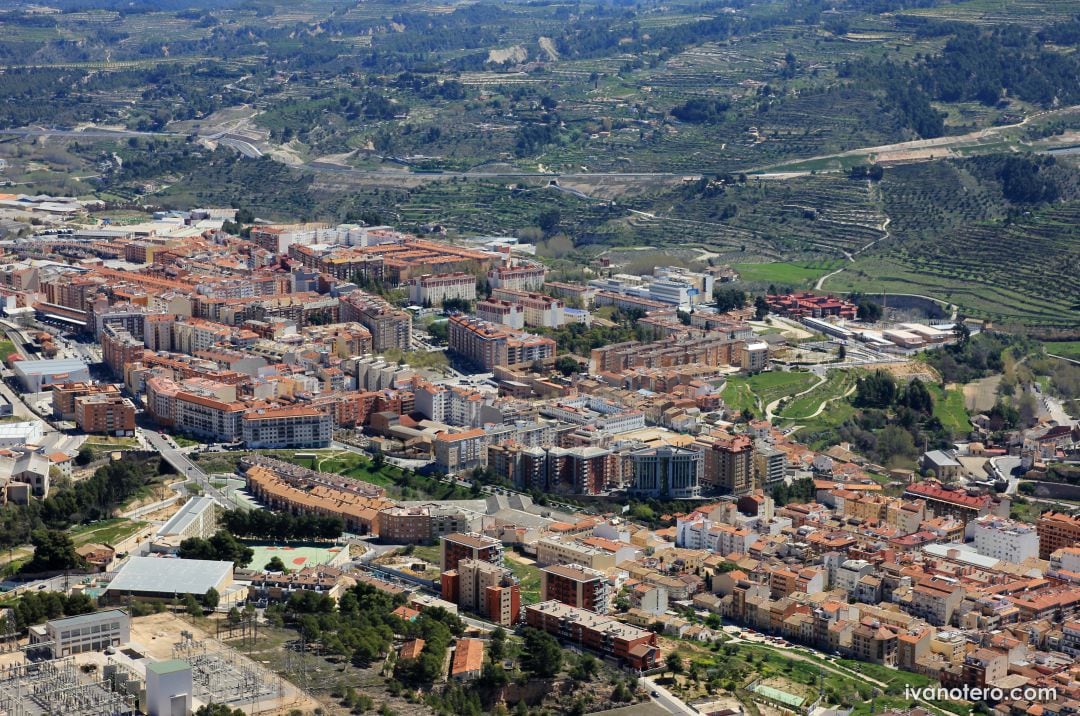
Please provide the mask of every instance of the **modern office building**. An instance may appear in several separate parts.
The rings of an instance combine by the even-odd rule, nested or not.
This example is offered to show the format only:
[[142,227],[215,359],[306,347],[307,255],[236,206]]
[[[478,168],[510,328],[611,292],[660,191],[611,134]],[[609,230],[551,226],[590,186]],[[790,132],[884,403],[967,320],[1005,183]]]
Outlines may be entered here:
[[704,465],[702,452],[696,450],[671,446],[662,446],[638,451],[630,455],[633,473],[632,493],[639,496],[675,499],[691,499],[700,497]]

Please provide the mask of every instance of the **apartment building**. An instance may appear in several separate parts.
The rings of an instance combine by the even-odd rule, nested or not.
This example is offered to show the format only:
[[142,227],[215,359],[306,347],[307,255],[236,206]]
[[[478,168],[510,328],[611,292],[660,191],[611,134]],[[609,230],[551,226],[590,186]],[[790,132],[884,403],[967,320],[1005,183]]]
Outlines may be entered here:
[[492,298],[497,300],[506,301],[521,307],[524,313],[524,325],[536,327],[559,328],[566,323],[565,304],[560,300],[544,294],[510,289],[497,288],[492,290]]
[[543,264],[536,263],[514,265],[503,265],[493,268],[487,272],[487,279],[492,289],[509,289],[521,291],[538,291],[542,289],[547,270]]
[[476,278],[473,274],[461,272],[443,274],[427,274],[411,278],[406,281],[410,300],[414,305],[424,306],[441,307],[446,300],[470,301],[476,301]]
[[235,442],[243,439],[243,417],[247,409],[243,403],[236,401],[227,401],[182,390],[178,390],[173,398],[175,427],[180,431],[222,442]]
[[433,503],[426,505],[402,506],[389,507],[379,513],[379,535],[387,542],[401,544],[427,543],[453,533],[469,532],[480,527],[481,515],[456,506]]
[[432,442],[432,449],[435,470],[445,475],[454,475],[486,464],[488,435],[481,427],[454,433],[439,433]]
[[95,394],[120,395],[120,386],[112,384],[99,384],[83,382],[72,382],[55,385],[52,390],[53,414],[62,420],[75,420],[75,399],[81,396]]
[[[107,325],[100,335],[99,339],[102,349],[103,360],[109,367],[113,375],[122,376],[126,366],[142,359],[145,349],[143,341],[122,328]],[[74,374],[71,378],[78,378]],[[90,377],[87,373],[86,378]]]
[[556,565],[545,566],[541,570],[541,601],[555,600],[568,605],[601,614],[609,613],[611,606],[611,592],[609,583],[605,574],[597,570],[576,564]]
[[441,588],[442,598],[457,604],[460,608],[482,615],[503,626],[510,626],[520,621],[520,587],[510,570],[499,565],[483,560],[464,558],[459,561],[456,569],[443,571],[441,577]]
[[537,361],[546,361],[554,358],[556,351],[555,341],[547,337],[530,334],[467,316],[454,316],[449,319],[449,349],[484,370],[491,371],[497,366],[527,365]]
[[617,560],[615,554],[608,551],[589,546],[575,540],[558,536],[549,536],[538,540],[536,546],[536,564],[541,567],[549,565],[566,565],[575,564],[605,573],[609,572],[615,568]]
[[101,433],[118,436],[134,435],[136,408],[132,401],[115,393],[95,393],[76,397],[74,401],[74,419],[79,429],[86,433]]
[[754,462],[755,451],[753,441],[749,435],[710,435],[706,434],[696,437],[695,447],[701,450],[703,458],[702,482],[706,485],[713,486],[723,493],[737,495],[743,495],[751,493],[756,486]]
[[171,326],[172,337],[171,341],[172,351],[189,355],[208,349],[214,346],[229,343],[234,330],[229,326],[198,318],[188,318],[181,321],[173,322]]
[[503,547],[501,542],[497,539],[477,533],[451,533],[441,538],[441,567],[443,571],[457,570],[460,562],[465,559],[487,562],[499,566],[503,565]]
[[285,407],[281,408],[262,408],[244,413],[242,420],[242,438],[247,448],[316,448],[329,446],[331,440],[333,424],[330,414],[312,407]]
[[757,440],[754,445],[753,456],[753,462],[755,477],[755,484],[768,487],[786,479],[786,454],[782,451],[761,440]]
[[1039,541],[1039,559],[1048,559],[1058,549],[1080,545],[1080,517],[1073,516],[1058,512],[1044,512],[1036,522],[1036,528]]
[[913,615],[921,618],[930,624],[936,626],[946,626],[951,624],[953,615],[963,600],[964,588],[951,582],[939,580],[927,580],[915,586],[912,592],[912,597],[908,611]]
[[715,366],[739,365],[741,361],[741,351],[746,342],[734,337],[736,333],[698,332],[698,335],[674,335],[649,343],[632,341],[596,348],[591,351],[591,366],[598,372],[619,372],[632,368],[668,368],[692,364]]
[[380,297],[357,291],[353,291],[340,298],[339,316],[342,322],[358,322],[371,333],[373,350],[379,354],[391,349],[411,350],[411,315],[406,311],[395,308]]
[[758,534],[746,528],[714,521],[702,514],[695,512],[688,516],[677,518],[676,533],[676,546],[692,549],[703,549],[712,553],[724,555],[735,554],[746,554],[751,544],[759,538]]
[[492,324],[496,324],[517,330],[523,329],[526,323],[524,307],[519,304],[493,298],[490,298],[477,302],[475,309],[476,316],[481,320]]
[[993,501],[989,495],[972,495],[960,489],[948,489],[935,482],[927,481],[912,484],[906,487],[903,498],[924,500],[928,509],[937,517],[948,515],[954,516],[966,525],[970,522],[990,513]]
[[1004,518],[988,515],[973,522],[974,546],[980,554],[1016,564],[1019,564],[1030,558],[1039,558],[1040,542],[1036,527]]
[[656,666],[659,660],[659,652],[656,634],[651,631],[617,621],[607,616],[598,614],[552,600],[526,607],[526,621],[529,626],[545,631],[565,641],[581,645],[598,653],[602,656],[614,658],[635,670],[647,670]]
[[333,474],[321,473],[260,455],[248,455],[243,458],[241,465],[251,493],[271,509],[285,510],[295,514],[311,514],[342,517],[346,531],[358,534],[378,533],[378,512],[393,505],[381,488],[349,478]]

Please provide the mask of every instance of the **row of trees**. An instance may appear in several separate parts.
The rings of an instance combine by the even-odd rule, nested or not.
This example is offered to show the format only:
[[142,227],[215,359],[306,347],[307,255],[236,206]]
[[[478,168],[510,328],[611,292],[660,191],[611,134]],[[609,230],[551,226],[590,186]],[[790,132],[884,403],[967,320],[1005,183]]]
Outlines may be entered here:
[[7,633],[12,629],[22,630],[32,625],[39,624],[47,620],[93,612],[96,605],[87,594],[78,593],[67,596],[61,592],[49,591],[35,591],[27,593],[20,597],[12,604],[6,605],[14,610],[15,624],[0,625],[0,633]]
[[198,538],[189,538],[182,541],[179,547],[178,553],[181,558],[220,561],[232,561],[236,567],[246,567],[251,561],[254,555],[254,550],[239,541],[229,532],[225,530],[220,530],[208,539]]
[[344,522],[340,516],[302,515],[294,515],[287,512],[272,512],[264,510],[228,510],[221,515],[221,523],[230,534],[243,537],[268,538],[279,540],[297,540],[316,539],[331,540],[340,537],[344,529]]

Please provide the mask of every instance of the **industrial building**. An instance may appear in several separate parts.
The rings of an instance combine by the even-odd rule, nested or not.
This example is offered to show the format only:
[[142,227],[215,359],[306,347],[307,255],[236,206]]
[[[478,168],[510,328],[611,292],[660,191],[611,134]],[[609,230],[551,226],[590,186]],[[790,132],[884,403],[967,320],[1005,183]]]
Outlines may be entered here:
[[51,360],[17,361],[14,365],[14,371],[28,393],[36,393],[57,384],[83,381],[87,383],[90,379],[89,369],[86,363],[78,359],[53,359]]
[[48,649],[54,659],[89,652],[102,651],[107,648],[123,645],[130,641],[130,621],[127,613],[118,609],[114,609],[48,621],[43,625],[30,628],[30,645],[40,644]]
[[132,556],[108,586],[104,595],[105,600],[115,603],[128,598],[145,599],[172,599],[189,594],[200,597],[212,588],[224,597],[227,590],[233,583],[233,562],[173,558]]

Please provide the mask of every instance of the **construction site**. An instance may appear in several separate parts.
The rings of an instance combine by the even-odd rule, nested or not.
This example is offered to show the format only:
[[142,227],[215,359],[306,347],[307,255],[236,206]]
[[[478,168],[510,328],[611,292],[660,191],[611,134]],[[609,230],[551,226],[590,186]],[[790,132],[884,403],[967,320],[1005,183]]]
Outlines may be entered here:
[[[252,714],[282,714],[296,708],[309,709],[318,704],[290,682],[171,613],[131,619],[131,641],[118,647],[49,659],[49,643],[26,645],[0,655],[0,712],[7,716],[43,716],[62,713],[66,716],[121,716],[139,713],[168,716],[157,704],[181,699],[188,713],[207,703],[220,704]],[[152,675],[162,672],[164,666],[172,677],[167,688],[159,686]],[[164,702],[153,692],[167,689]]]

